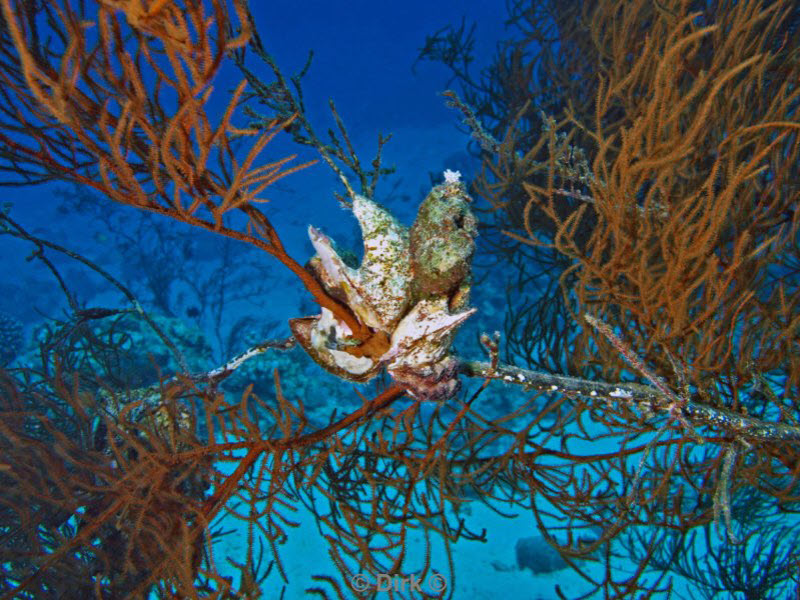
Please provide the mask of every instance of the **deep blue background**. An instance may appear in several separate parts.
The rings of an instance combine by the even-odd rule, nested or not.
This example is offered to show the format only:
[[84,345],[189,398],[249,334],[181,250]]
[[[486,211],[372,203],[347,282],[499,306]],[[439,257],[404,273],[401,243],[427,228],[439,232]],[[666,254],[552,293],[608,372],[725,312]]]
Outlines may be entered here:
[[[287,76],[304,66],[309,50],[315,51],[312,66],[303,82],[308,115],[320,138],[334,125],[327,103],[334,99],[363,163],[373,160],[379,132],[394,136],[384,151],[384,166],[396,166],[397,173],[381,182],[374,197],[409,225],[421,200],[446,167],[466,172],[474,166],[466,152],[468,137],[459,123],[459,115],[444,105],[440,92],[446,88],[451,75],[443,66],[427,61],[413,65],[427,36],[448,25],[460,25],[462,18],[477,24],[474,75],[489,63],[504,32],[505,6],[503,2],[412,1],[384,3],[367,1],[301,2],[284,0],[277,2],[251,2],[256,24],[266,50],[274,56]],[[31,232],[87,257],[127,283],[144,280],[132,271],[132,257],[119,254],[120,243],[97,218],[65,210],[56,190],[71,190],[67,184],[54,183],[40,186],[3,188],[2,201],[12,203],[11,216]],[[279,182],[262,194],[271,201],[261,207],[274,222],[290,254],[302,263],[314,252],[307,240],[306,227],[312,223],[341,243],[359,249],[356,220],[340,208],[333,194],[342,188],[329,168],[321,162]],[[3,237],[0,241],[0,310],[25,324],[27,337],[43,317],[65,317],[66,302],[53,276],[37,261],[26,261],[32,245]],[[123,307],[128,305],[119,293],[75,261],[47,253],[85,306]],[[276,273],[274,312],[263,318],[280,320],[303,313],[297,306],[309,299],[297,281],[271,257],[263,256],[263,265]],[[215,254],[215,236],[164,218],[163,227],[198,244],[194,257]],[[231,92],[242,76],[232,63],[225,66],[215,83],[210,108],[222,112]],[[297,152],[299,161],[317,158],[312,149],[295,147],[285,135],[264,149],[260,161],[267,162]],[[114,205],[113,209],[134,224],[141,217],[136,209]],[[181,257],[177,255],[171,269],[182,270]],[[258,60],[251,54],[247,65],[258,69]],[[98,206],[112,201],[97,196]],[[237,308],[225,318],[235,319]],[[191,307],[188,300],[180,313]],[[243,116],[236,124],[247,123]]]

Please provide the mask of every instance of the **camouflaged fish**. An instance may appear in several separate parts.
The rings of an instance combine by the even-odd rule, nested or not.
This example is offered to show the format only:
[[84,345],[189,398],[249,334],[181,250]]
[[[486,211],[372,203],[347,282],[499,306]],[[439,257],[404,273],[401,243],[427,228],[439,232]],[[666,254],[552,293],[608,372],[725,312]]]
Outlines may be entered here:
[[349,267],[337,252],[332,241],[314,227],[309,227],[309,236],[316,253],[308,265],[329,295],[346,304],[359,321],[386,340],[382,353],[377,356],[357,350],[361,341],[354,339],[349,327],[324,308],[319,316],[291,319],[290,324],[294,336],[314,360],[330,372],[344,379],[361,382],[371,379],[384,367],[397,382],[405,385],[413,396],[425,400],[445,400],[458,391],[457,362],[449,352],[455,330],[477,310],[468,306],[469,282],[477,223],[469,208],[470,199],[457,172],[446,171],[444,183],[433,188],[422,204],[410,230],[398,222],[390,213],[368,198],[356,195],[352,209],[362,231],[364,255],[359,268]]

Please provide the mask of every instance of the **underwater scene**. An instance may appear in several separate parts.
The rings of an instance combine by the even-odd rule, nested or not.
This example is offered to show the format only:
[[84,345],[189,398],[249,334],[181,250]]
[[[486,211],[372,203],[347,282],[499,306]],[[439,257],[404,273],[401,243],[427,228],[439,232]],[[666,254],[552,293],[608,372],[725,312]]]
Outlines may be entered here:
[[800,3],[787,0],[514,0],[433,2],[200,0],[0,0],[0,493],[0,600],[33,599],[736,599],[800,599]]

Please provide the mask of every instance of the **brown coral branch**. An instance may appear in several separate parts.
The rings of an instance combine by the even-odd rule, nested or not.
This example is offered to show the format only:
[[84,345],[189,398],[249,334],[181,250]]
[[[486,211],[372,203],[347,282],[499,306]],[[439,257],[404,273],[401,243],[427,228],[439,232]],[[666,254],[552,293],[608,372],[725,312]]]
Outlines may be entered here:
[[[582,397],[600,405],[621,402],[638,410],[645,416],[661,413],[669,414],[673,406],[673,398],[662,393],[658,388],[631,382],[609,383],[535,371],[509,365],[498,364],[495,368],[491,363],[470,361],[460,362],[460,372],[469,377],[498,380],[511,385],[518,385],[527,389]],[[800,442],[800,427],[779,423],[772,423],[724,408],[710,406],[687,399],[680,408],[681,415],[690,422],[698,426],[710,426],[735,437],[756,442]]]

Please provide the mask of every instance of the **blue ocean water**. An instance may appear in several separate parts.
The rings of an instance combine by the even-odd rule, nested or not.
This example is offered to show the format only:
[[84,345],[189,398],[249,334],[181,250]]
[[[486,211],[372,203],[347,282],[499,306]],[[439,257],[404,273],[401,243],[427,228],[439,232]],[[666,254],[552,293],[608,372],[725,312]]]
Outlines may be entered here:
[[[474,76],[489,65],[499,43],[510,34],[505,24],[507,6],[499,2],[456,1],[384,3],[366,1],[300,2],[252,2],[254,20],[264,45],[287,76],[302,69],[311,50],[314,59],[302,82],[307,115],[320,135],[335,126],[328,104],[333,99],[362,162],[372,160],[380,133],[393,135],[383,152],[383,164],[398,169],[380,182],[374,198],[408,226],[432,184],[441,182],[445,169],[458,170],[468,182],[480,168],[459,114],[447,108],[441,94],[450,84],[451,72],[438,63],[416,60],[427,37],[444,27],[475,23]],[[90,191],[55,182],[35,186],[4,188],[4,209],[32,235],[49,240],[96,263],[130,288],[148,309],[169,319],[187,345],[187,360],[194,371],[210,370],[262,338],[288,335],[287,318],[316,314],[318,309],[292,275],[269,256],[221,237],[125,206],[114,205]],[[518,510],[509,517],[472,501],[463,511],[471,526],[488,530],[486,542],[460,542],[453,547],[456,598],[518,598],[528,600],[557,598],[556,586],[570,598],[581,592],[583,584],[538,533],[532,517]],[[360,234],[354,217],[335,199],[341,188],[336,176],[311,148],[299,148],[284,136],[268,146],[260,160],[272,161],[297,152],[293,165],[314,159],[317,163],[281,180],[264,192],[264,209],[279,232],[289,254],[302,263],[313,255],[307,225],[314,225],[349,250],[360,253]],[[30,360],[44,320],[66,318],[69,308],[54,274],[34,258],[30,242],[0,238],[0,312],[22,324],[26,347],[20,349],[18,361]],[[274,572],[263,589],[264,598],[281,598],[301,598],[313,575],[337,573],[310,513],[301,511],[282,551],[288,584]],[[310,361],[293,356],[281,363],[283,382],[304,394],[306,405],[322,414],[336,401],[340,410],[355,407],[351,384],[344,386]],[[473,293],[472,303],[480,309],[457,344],[469,358],[483,359],[474,333],[501,330],[507,301],[501,272],[492,272]],[[57,252],[48,255],[82,306],[115,308],[125,305],[125,299],[92,270]],[[240,562],[247,532],[229,520],[221,524],[236,530],[219,542],[217,563],[223,574],[236,578],[235,570],[226,571],[226,557]],[[217,78],[209,109],[220,114],[242,74],[227,66]],[[259,393],[270,394],[273,363],[265,363],[247,376],[261,377]],[[616,450],[600,442],[579,448],[589,454]],[[409,538],[409,553],[423,552],[422,534]],[[436,567],[446,565],[449,557],[440,549],[431,557]],[[615,565],[631,573],[636,566],[622,555]],[[177,366],[166,362],[162,365],[167,374]]]
[[[488,64],[504,31],[505,10],[499,3],[423,2],[386,3],[358,2],[304,2],[301,6],[288,2],[253,3],[251,7],[262,42],[288,77],[300,70],[313,50],[312,65],[303,81],[304,99],[309,118],[323,139],[329,128],[336,128],[328,104],[334,101],[362,161],[368,163],[376,155],[378,134],[393,135],[384,150],[383,165],[396,167],[396,173],[380,182],[375,199],[388,204],[397,217],[409,225],[435,174],[439,178],[445,168],[478,167],[467,153],[468,136],[455,112],[445,107],[441,92],[446,88],[451,74],[439,64],[428,61],[414,62],[427,37],[443,27],[458,24],[463,18],[476,24],[475,75]],[[102,213],[105,200],[84,200],[78,211],[65,206],[63,197],[76,191],[62,182],[8,189],[3,200],[12,206],[12,215],[33,233],[47,233],[48,239],[97,259],[115,274],[134,266],[122,257],[137,241],[131,238],[120,250],[120,233],[109,233],[104,218],[127,223],[128,230],[143,217],[128,207],[113,205],[114,217]],[[349,239],[358,247],[356,221],[342,211],[333,193],[341,191],[336,178],[313,151],[279,138],[259,157],[264,163],[297,153],[295,164],[317,159],[315,165],[278,182],[267,191],[270,218],[274,219],[290,254],[302,262],[313,253],[307,237],[307,226],[312,223],[333,237]],[[3,239],[0,290],[0,311],[8,312],[28,327],[42,310],[50,315],[64,303],[50,296],[51,276],[37,266],[23,263],[29,249],[23,244]],[[210,112],[224,110],[233,89],[242,79],[240,71],[230,66],[218,73],[209,105]],[[194,259],[214,255],[212,236],[154,216],[158,228],[168,228],[171,235],[186,236],[196,245]],[[65,262],[71,281],[91,294],[98,292],[100,283],[70,260]],[[130,272],[122,279],[136,281]],[[26,279],[22,285],[18,275],[24,272]],[[276,265],[264,264],[265,269],[277,269]],[[250,65],[259,64],[253,56]]]

